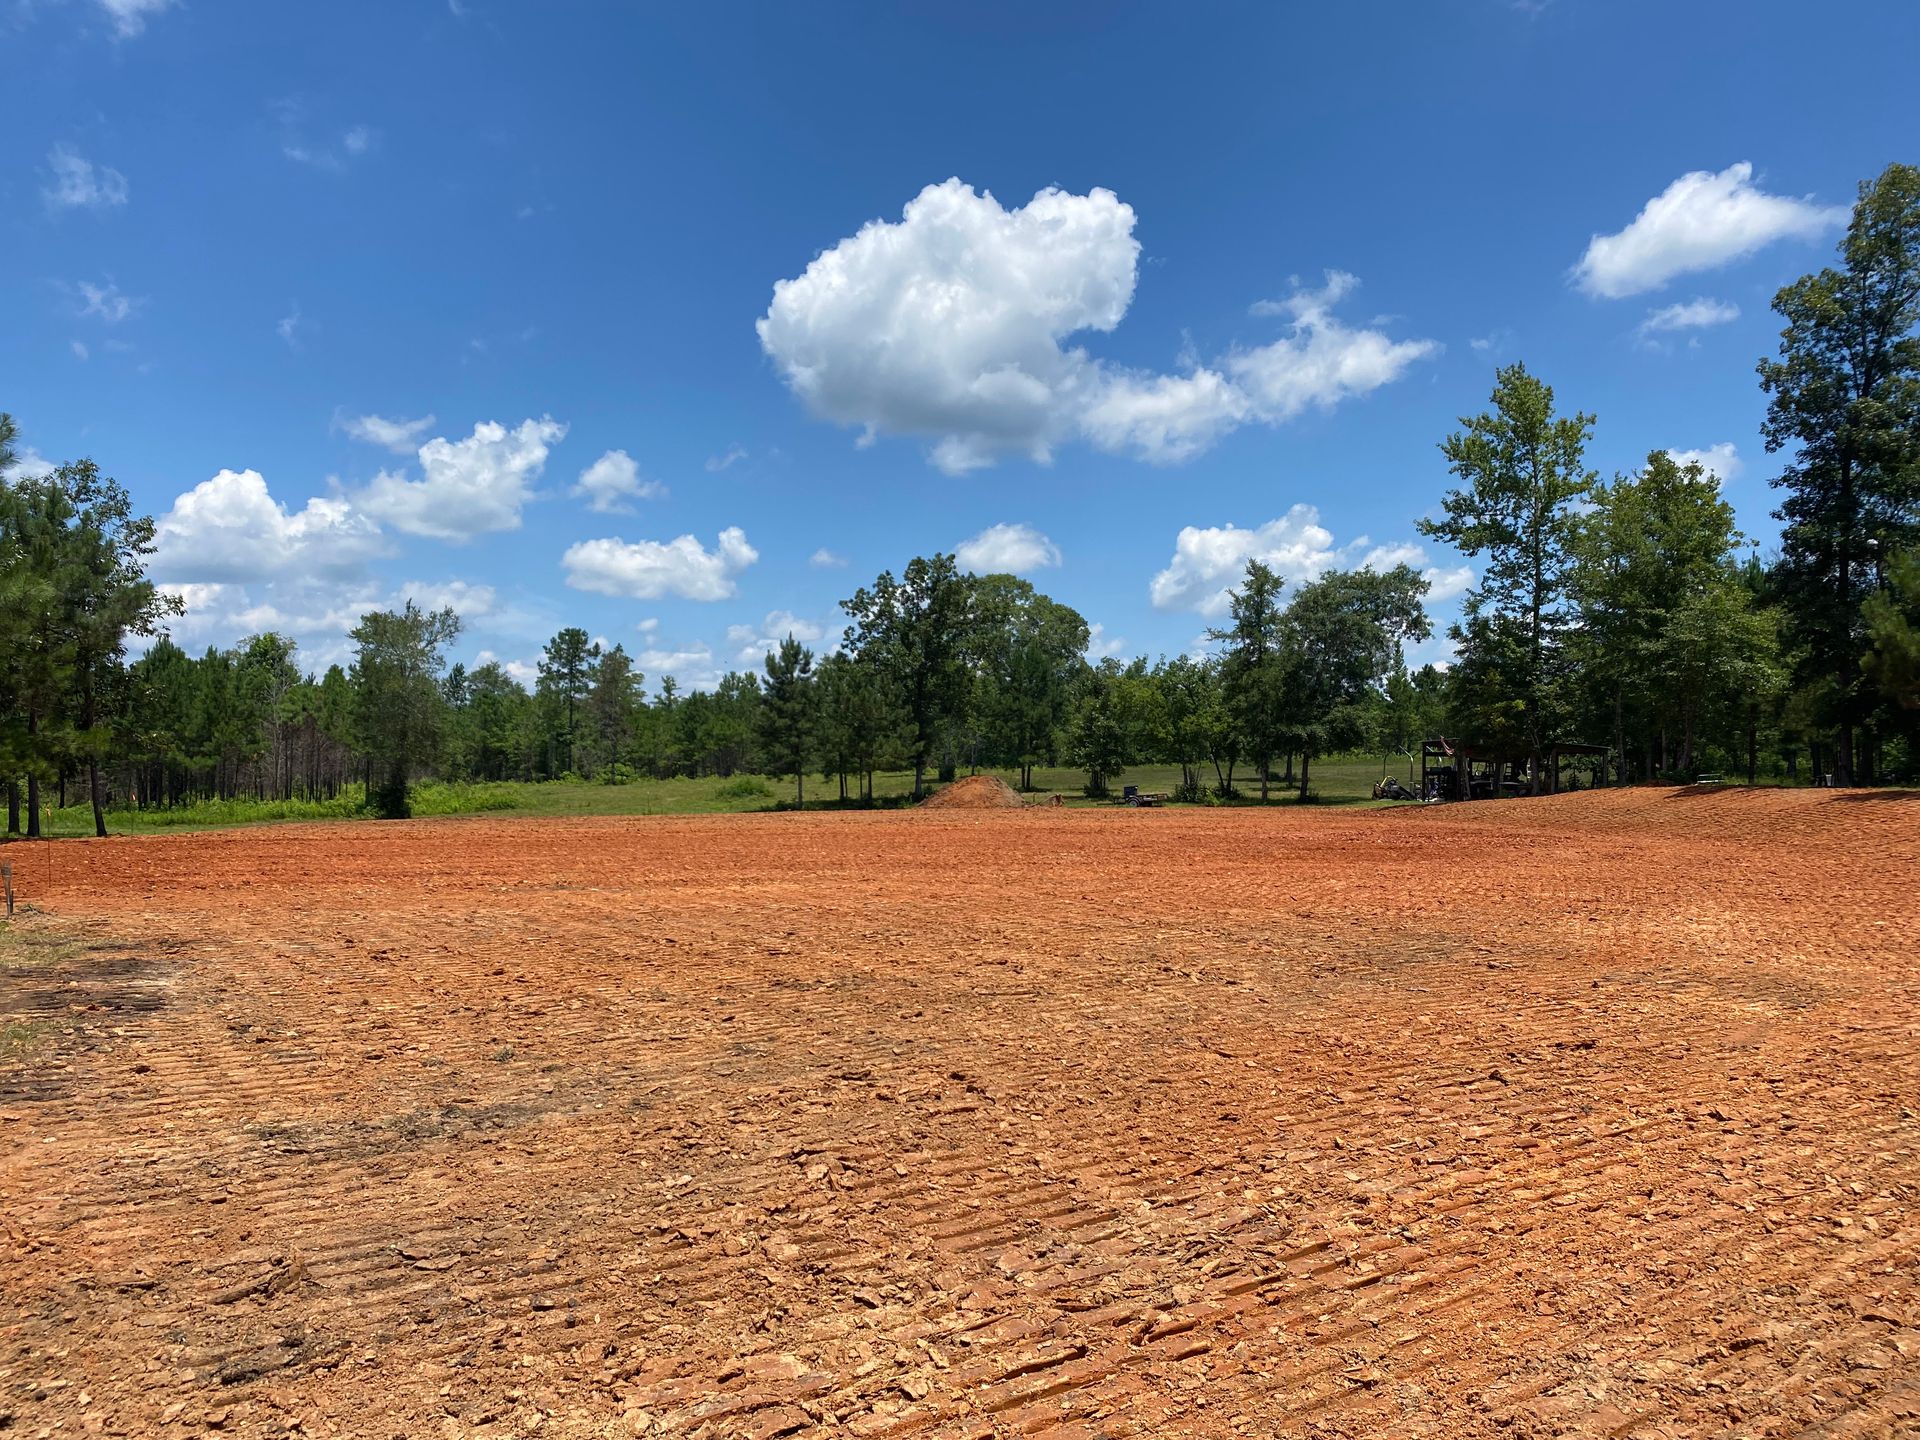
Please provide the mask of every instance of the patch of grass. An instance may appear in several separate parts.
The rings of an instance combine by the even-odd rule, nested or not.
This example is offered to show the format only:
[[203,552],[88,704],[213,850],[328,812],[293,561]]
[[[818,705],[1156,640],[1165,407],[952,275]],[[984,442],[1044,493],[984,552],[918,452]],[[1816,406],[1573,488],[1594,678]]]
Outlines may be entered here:
[[54,964],[78,952],[81,947],[78,943],[47,931],[24,927],[17,921],[0,921],[0,973],[15,973]]
[[[738,776],[623,780],[615,785],[597,781],[422,783],[412,791],[412,813],[421,818],[487,813],[553,817],[723,814],[791,809],[792,777]],[[368,817],[362,787],[351,784],[332,800],[263,801],[250,799],[202,802],[173,808],[108,810],[108,830],[118,834],[219,828],[282,821],[337,821]],[[1397,757],[1384,771],[1377,757],[1351,756],[1314,761],[1311,802],[1324,805],[1372,805],[1371,786],[1386,772],[1408,781],[1404,758]],[[1029,799],[1043,803],[1055,795],[1075,808],[1111,806],[1112,800],[1093,801],[1084,796],[1085,773],[1065,767],[1036,767]],[[1174,793],[1182,782],[1178,766],[1143,765],[1112,778],[1114,797],[1129,783],[1146,792]],[[83,804],[45,811],[47,834],[56,837],[90,836],[93,832],[91,810]],[[910,803],[912,772],[895,770],[874,776],[874,806],[887,807]],[[842,809],[837,778],[806,777],[806,810]],[[1244,766],[1235,776],[1236,794],[1223,802],[1209,796],[1208,804],[1260,805],[1258,782]],[[1298,804],[1296,788],[1276,779],[1269,784],[1269,806]],[[1014,770],[986,769],[1013,785],[1020,779]],[[1209,766],[1201,771],[1202,784],[1211,790],[1218,779]],[[859,808],[865,802],[849,800],[844,808]]]
[[47,1021],[10,1021],[0,1025],[0,1061],[16,1060],[23,1058],[37,1045],[47,1029]]
[[[275,821],[317,821],[359,818],[366,813],[361,787],[349,786],[332,800],[262,800],[251,798],[200,801],[176,807],[115,808],[105,811],[109,833],[157,832],[176,829],[201,830]],[[89,837],[95,833],[91,807],[83,803],[43,811],[43,828],[53,838]]]

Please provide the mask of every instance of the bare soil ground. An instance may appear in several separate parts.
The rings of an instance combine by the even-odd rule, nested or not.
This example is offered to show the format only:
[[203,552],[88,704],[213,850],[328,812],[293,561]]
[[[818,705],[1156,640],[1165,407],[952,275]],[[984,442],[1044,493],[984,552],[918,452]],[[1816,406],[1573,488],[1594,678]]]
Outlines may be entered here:
[[31,1434],[872,1436],[1916,1436],[1920,1416],[1920,800],[1843,794],[1655,791],[1394,812],[1005,811],[287,827],[6,850],[35,914],[0,949],[0,1020],[20,1042],[0,1054],[0,1426]]

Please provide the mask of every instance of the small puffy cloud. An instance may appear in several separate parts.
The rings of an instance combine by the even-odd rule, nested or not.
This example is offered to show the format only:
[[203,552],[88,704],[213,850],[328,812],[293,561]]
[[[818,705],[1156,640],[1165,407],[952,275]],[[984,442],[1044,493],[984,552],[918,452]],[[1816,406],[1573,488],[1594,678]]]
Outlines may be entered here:
[[283,154],[291,161],[334,174],[343,173],[352,162],[364,156],[379,145],[379,132],[363,124],[355,125],[340,133],[337,143],[311,141],[299,132],[300,106],[283,104],[281,111],[285,134],[282,143]]
[[1345,272],[1329,271],[1320,290],[1298,288],[1285,300],[1264,303],[1260,312],[1284,315],[1291,321],[1291,334],[1268,345],[1231,354],[1225,368],[1252,403],[1256,416],[1269,423],[1283,423],[1310,408],[1331,409],[1342,400],[1363,394],[1397,380],[1414,362],[1436,355],[1441,347],[1434,341],[1393,341],[1377,329],[1352,329],[1333,317],[1332,308],[1356,288],[1359,280]]
[[1061,564],[1061,552],[1049,538],[1029,525],[1000,523],[989,527],[956,547],[956,559],[962,568],[977,574],[1025,574],[1041,568],[1056,567]]
[[421,437],[436,421],[432,413],[414,420],[392,419],[375,414],[361,416],[337,418],[336,423],[350,438],[386,448],[398,454],[411,455],[417,452]]
[[299,332],[303,319],[300,308],[296,301],[292,306],[289,313],[276,322],[276,332],[284,343],[294,350],[300,349]]
[[739,527],[730,527],[719,533],[715,548],[709,551],[691,534],[665,542],[646,540],[629,543],[617,537],[578,542],[561,556],[567,584],[576,589],[625,598],[654,599],[673,594],[694,601],[713,601],[729,598],[736,592],[735,576],[760,558]]
[[1707,270],[1750,255],[1779,239],[1814,240],[1848,220],[1846,206],[1822,206],[1810,200],[1767,194],[1752,183],[1753,165],[1741,161],[1718,173],[1699,171],[1682,175],[1651,200],[1628,226],[1613,235],[1594,235],[1572,274],[1573,283],[1590,296],[1617,299],[1657,289],[1678,275]]
[[668,677],[673,678],[682,693],[697,690],[713,690],[722,677],[712,649],[703,642],[677,648],[656,647],[643,648],[634,658],[635,667],[655,682]]
[[1680,302],[1651,311],[1638,327],[1642,335],[1659,332],[1669,332],[1708,327],[1732,322],[1741,315],[1738,306],[1732,303],[1701,297],[1690,301]]
[[96,0],[100,7],[114,23],[116,35],[121,38],[129,38],[143,31],[147,19],[171,7],[175,0]]
[[387,551],[376,526],[342,497],[313,497],[296,513],[274,498],[259,471],[227,469],[177,497],[156,525],[155,548],[149,567],[156,578],[177,582],[223,584],[306,578],[339,578],[361,574],[368,559]]
[[1281,576],[1292,587],[1314,579],[1331,569],[1346,567],[1383,570],[1404,564],[1419,571],[1433,588],[1427,598],[1435,602],[1459,594],[1473,582],[1473,572],[1467,567],[1448,568],[1429,565],[1426,549],[1413,541],[1374,546],[1365,535],[1338,546],[1313,505],[1295,504],[1284,516],[1252,529],[1233,526],[1185,527],[1178,534],[1171,562],[1151,580],[1150,597],[1156,609],[1216,616],[1227,612],[1231,590],[1243,580],[1248,561],[1258,560]]
[[723,472],[734,464],[749,457],[748,452],[736,443],[731,445],[721,454],[709,457],[705,463],[705,469],[710,473]]
[[52,210],[81,209],[103,210],[124,205],[129,197],[129,187],[125,176],[117,170],[104,165],[97,166],[68,145],[56,143],[48,153],[46,161],[51,183],[42,189],[43,200]]
[[588,500],[590,509],[599,513],[630,512],[632,500],[656,498],[665,494],[665,488],[657,482],[641,478],[638,465],[625,450],[608,450],[583,471],[571,494]]
[[83,281],[76,285],[82,304],[80,313],[85,317],[97,318],[109,325],[117,324],[131,317],[145,303],[144,299],[125,295],[112,280],[99,284]]
[[819,547],[809,558],[809,564],[815,568],[846,568],[848,559],[826,547]]
[[439,436],[421,445],[418,452],[422,477],[416,481],[401,473],[381,471],[355,499],[360,508],[378,520],[409,534],[460,542],[480,534],[517,529],[547,459],[550,447],[565,437],[567,426],[545,416],[527,420],[511,430],[495,422],[478,423],[469,437],[455,442]]
[[1168,566],[1153,577],[1149,594],[1155,609],[1215,615],[1226,612],[1230,589],[1242,580],[1248,561],[1258,559],[1292,583],[1312,578],[1335,565],[1339,558],[1331,533],[1320,524],[1317,509],[1310,504],[1296,504],[1283,516],[1252,530],[1234,526],[1183,527],[1176,538],[1175,552]]
[[1723,486],[1735,480],[1744,467],[1733,442],[1722,442],[1703,449],[1670,449],[1666,453],[1682,466],[1697,463]]
[[87,361],[90,357],[89,347],[82,341],[75,339],[70,341],[70,349],[75,358],[83,362]]
[[493,615],[496,605],[496,592],[492,586],[455,579],[441,582],[404,581],[397,587],[396,594],[402,602],[410,600],[421,609],[430,611],[451,607],[465,622],[480,619]]
[[1185,461],[1242,423],[1282,423],[1310,407],[1326,407],[1396,379],[1410,363],[1437,350],[1432,341],[1393,342],[1376,329],[1352,329],[1333,318],[1330,308],[1357,283],[1343,272],[1330,272],[1326,287],[1255,308],[1290,321],[1288,335],[1175,375],[1109,366],[1072,342],[1076,335],[1113,331],[1130,307],[1140,257],[1133,209],[1104,188],[1080,196],[1049,188],[1016,209],[955,179],[924,188],[895,222],[875,221],[822,253],[796,278],[777,281],[771,307],[756,325],[763,347],[792,391],[820,418],[859,429],[862,447],[884,433],[926,437],[932,464],[957,475],[1017,454],[1045,463],[1061,443],[1076,440],[1161,463]]
[[727,645],[732,647],[738,662],[758,665],[790,635],[799,642],[810,645],[826,639],[829,632],[821,623],[799,617],[788,611],[778,610],[768,613],[759,624],[738,624],[727,627]]

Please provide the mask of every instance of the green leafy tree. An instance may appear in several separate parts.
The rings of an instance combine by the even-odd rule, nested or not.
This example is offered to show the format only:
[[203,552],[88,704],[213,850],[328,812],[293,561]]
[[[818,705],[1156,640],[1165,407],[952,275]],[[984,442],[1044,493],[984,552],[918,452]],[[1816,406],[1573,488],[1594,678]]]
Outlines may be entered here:
[[[1716,609],[1745,614],[1753,609],[1733,564],[1740,536],[1717,482],[1697,463],[1681,464],[1666,452],[1655,451],[1638,472],[1595,487],[1587,513],[1578,520],[1571,585],[1583,623],[1571,650],[1611,711],[1615,748],[1622,757],[1630,753],[1629,727],[1639,732],[1643,749],[1652,754],[1657,742],[1664,764],[1669,734],[1677,743],[1700,718],[1701,696],[1673,689],[1672,626],[1684,605],[1696,620]],[[1702,600],[1705,591],[1730,586],[1743,589],[1743,595]],[[1766,626],[1748,629],[1743,618],[1742,633],[1763,637],[1767,655],[1775,648]],[[1681,765],[1691,766],[1691,744]]]
[[1282,667],[1285,721],[1300,757],[1298,799],[1308,800],[1311,760],[1317,756],[1358,744],[1365,737],[1368,703],[1378,697],[1390,676],[1402,666],[1404,643],[1426,639],[1432,631],[1422,603],[1430,584],[1405,564],[1386,571],[1331,572],[1299,588],[1280,618],[1279,635],[1287,659]]
[[1778,662],[1776,621],[1772,613],[1758,608],[1735,574],[1727,570],[1688,590],[1667,615],[1656,649],[1660,686],[1676,719],[1681,743],[1677,763],[1683,774],[1696,769],[1701,732],[1718,720],[1720,730],[1731,731],[1742,721],[1749,698],[1770,697],[1784,683]]
[[634,668],[623,647],[617,644],[599,655],[593,667],[591,687],[586,703],[597,741],[608,758],[608,784],[618,779],[622,757],[632,744],[639,714],[644,705],[642,691],[644,676]]
[[1757,366],[1762,387],[1771,397],[1763,430],[1768,450],[1792,456],[1773,483],[1786,493],[1776,517],[1783,521],[1780,591],[1805,680],[1817,675],[1831,678],[1838,698],[1835,773],[1842,784],[1852,784],[1856,767],[1854,728],[1861,716],[1857,684],[1866,623],[1862,605],[1871,586],[1871,556],[1912,546],[1920,536],[1920,278],[1920,169],[1897,163],[1863,186],[1841,249],[1842,264],[1802,278],[1778,292],[1772,306],[1784,321],[1778,356]]
[[907,717],[915,798],[924,793],[924,773],[944,730],[965,710],[973,679],[968,664],[974,639],[975,585],[958,571],[952,554],[911,560],[898,581],[887,571],[841,604],[850,621],[844,643],[849,652],[876,669],[897,698]]
[[1229,595],[1229,627],[1208,631],[1209,639],[1227,644],[1221,667],[1222,698],[1245,749],[1258,766],[1262,802],[1267,800],[1272,759],[1282,744],[1287,660],[1282,646],[1280,594],[1285,581],[1261,562],[1250,559],[1243,583]]
[[407,818],[410,814],[410,786],[414,773],[434,758],[444,724],[445,702],[441,688],[444,649],[459,634],[460,620],[451,608],[423,612],[409,599],[401,612],[371,612],[349,634],[356,648],[351,674],[356,732],[375,780],[368,799],[382,818]]
[[1557,416],[1552,389],[1517,364],[1499,370],[1489,412],[1461,419],[1463,428],[1441,443],[1450,470],[1463,484],[1444,497],[1442,519],[1419,521],[1421,533],[1446,542],[1470,557],[1485,557],[1478,585],[1467,592],[1463,622],[1452,631],[1463,662],[1474,664],[1473,646],[1496,645],[1499,654],[1480,657],[1479,673],[1511,687],[1530,760],[1534,793],[1541,781],[1543,736],[1567,675],[1565,638],[1573,619],[1569,580],[1575,557],[1578,506],[1596,482],[1583,460],[1593,423],[1591,415]]
[[1087,773],[1086,795],[1097,798],[1110,794],[1110,780],[1124,772],[1129,761],[1119,693],[1121,677],[1116,667],[1108,665],[1091,669],[1083,679],[1068,735],[1066,753],[1069,764]]
[[1866,676],[1886,702],[1911,715],[1920,711],[1920,549],[1896,556],[1886,569],[1887,586],[1869,597],[1864,607],[1869,647],[1863,663]]
[[973,632],[979,679],[979,709],[997,750],[1018,768],[1020,788],[1031,791],[1033,766],[1051,757],[1070,710],[1075,684],[1086,668],[1084,657],[1091,629],[1079,613],[1036,591],[1030,582],[1006,575],[987,575],[976,580]]
[[1159,696],[1161,748],[1165,757],[1179,766],[1181,773],[1180,799],[1198,799],[1200,790],[1199,769],[1208,754],[1208,716],[1219,707],[1218,667],[1204,659],[1181,656],[1158,665],[1152,674]]
[[6,672],[15,697],[9,708],[22,716],[15,748],[29,767],[28,834],[40,831],[39,781],[77,762],[84,765],[97,835],[106,835],[100,761],[112,752],[115,736],[113,718],[124,689],[123,661],[127,637],[152,635],[161,618],[178,610],[177,601],[159,594],[144,573],[144,558],[152,552],[153,520],[134,515],[126,490],[85,459],[43,474],[0,481],[0,591],[6,591],[15,636]]

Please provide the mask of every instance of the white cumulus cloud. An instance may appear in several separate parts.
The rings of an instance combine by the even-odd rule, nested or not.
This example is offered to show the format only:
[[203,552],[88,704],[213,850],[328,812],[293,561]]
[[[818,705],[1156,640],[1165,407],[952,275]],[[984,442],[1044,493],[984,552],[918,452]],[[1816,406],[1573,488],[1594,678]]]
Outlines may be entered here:
[[1666,453],[1682,466],[1697,463],[1722,485],[1730,483],[1740,474],[1743,464],[1733,442],[1722,442],[1703,449],[1670,449]]
[[829,632],[822,623],[797,616],[788,611],[778,610],[768,613],[759,624],[739,624],[728,626],[726,643],[734,649],[737,661],[757,666],[763,663],[766,654],[776,650],[789,635],[803,644],[812,645],[827,638]]
[[360,508],[378,520],[409,534],[462,542],[482,533],[516,530],[547,459],[550,446],[563,439],[568,427],[546,415],[538,420],[528,419],[511,430],[496,422],[479,422],[469,437],[455,442],[438,436],[419,447],[420,480],[401,473],[381,471],[355,499]]
[[708,551],[694,535],[683,535],[666,542],[647,540],[629,543],[617,537],[576,542],[561,556],[567,584],[576,589],[620,597],[652,600],[669,594],[696,601],[729,599],[736,591],[735,576],[760,558],[739,527],[730,527],[719,533],[714,550]]
[[1152,577],[1149,594],[1155,609],[1215,616],[1227,612],[1231,590],[1243,580],[1248,561],[1258,560],[1281,576],[1292,588],[1335,568],[1388,569],[1403,563],[1419,571],[1433,588],[1427,599],[1436,602],[1459,594],[1473,583],[1473,571],[1464,566],[1450,568],[1430,565],[1425,547],[1410,541],[1376,546],[1364,535],[1338,546],[1313,505],[1296,504],[1283,516],[1252,529],[1234,526],[1184,527],[1176,537],[1175,552],[1167,567]]
[[874,221],[819,255],[799,277],[777,281],[770,310],[756,323],[761,343],[790,388],[821,418],[859,429],[863,446],[884,433],[925,437],[935,466],[956,475],[1016,454],[1046,463],[1060,444],[1074,440],[1158,462],[1184,461],[1241,423],[1281,423],[1310,406],[1328,406],[1386,383],[1438,347],[1427,341],[1394,342],[1374,329],[1353,330],[1333,319],[1329,307],[1355,283],[1336,271],[1323,291],[1299,292],[1269,309],[1292,322],[1286,337],[1171,376],[1107,366],[1073,341],[1078,334],[1112,332],[1130,308],[1140,257],[1133,209],[1104,188],[1077,195],[1049,188],[1014,210],[952,178],[921,190],[896,222]]
[[1701,297],[1690,301],[1680,302],[1651,311],[1638,327],[1642,334],[1704,328],[1732,322],[1741,315],[1738,306],[1730,302]]
[[391,419],[374,413],[355,417],[341,417],[336,423],[352,439],[381,446],[401,455],[416,454],[422,436],[433,426],[436,417],[431,414],[413,420]]
[[1849,211],[1845,206],[1821,206],[1810,199],[1771,195],[1752,184],[1753,166],[1741,161],[1720,172],[1697,171],[1684,174],[1649,201],[1626,228],[1611,235],[1594,235],[1571,276],[1582,291],[1601,298],[1621,298],[1657,289],[1678,275],[1711,269],[1751,254],[1780,239],[1813,240],[1846,221]]
[[82,301],[81,315],[97,318],[110,325],[119,323],[129,318],[145,303],[144,299],[125,295],[112,280],[99,284],[83,281],[76,285]]
[[362,573],[367,560],[386,551],[376,526],[341,496],[313,497],[297,512],[274,498],[259,471],[225,469],[177,497],[156,525],[155,549],[149,568],[156,577],[174,582],[223,585],[259,581],[346,577]]
[[623,450],[608,450],[583,471],[571,493],[588,500],[590,509],[600,513],[631,512],[633,500],[658,498],[666,492],[659,482],[641,479],[638,464]]
[[129,186],[125,176],[109,166],[95,164],[66,144],[55,144],[48,153],[47,164],[52,182],[42,190],[43,200],[54,210],[82,208],[101,210],[125,205],[129,197]]
[[634,658],[636,668],[655,682],[670,677],[674,679],[682,694],[695,690],[713,690],[722,678],[712,648],[703,642],[696,642],[676,649],[661,647],[643,648]]
[[809,564],[815,568],[845,568],[848,562],[846,557],[826,547],[819,547],[809,558]]
[[961,568],[977,574],[1025,574],[1041,568],[1056,567],[1061,563],[1061,552],[1048,537],[1028,524],[994,524],[958,545],[954,553]]

